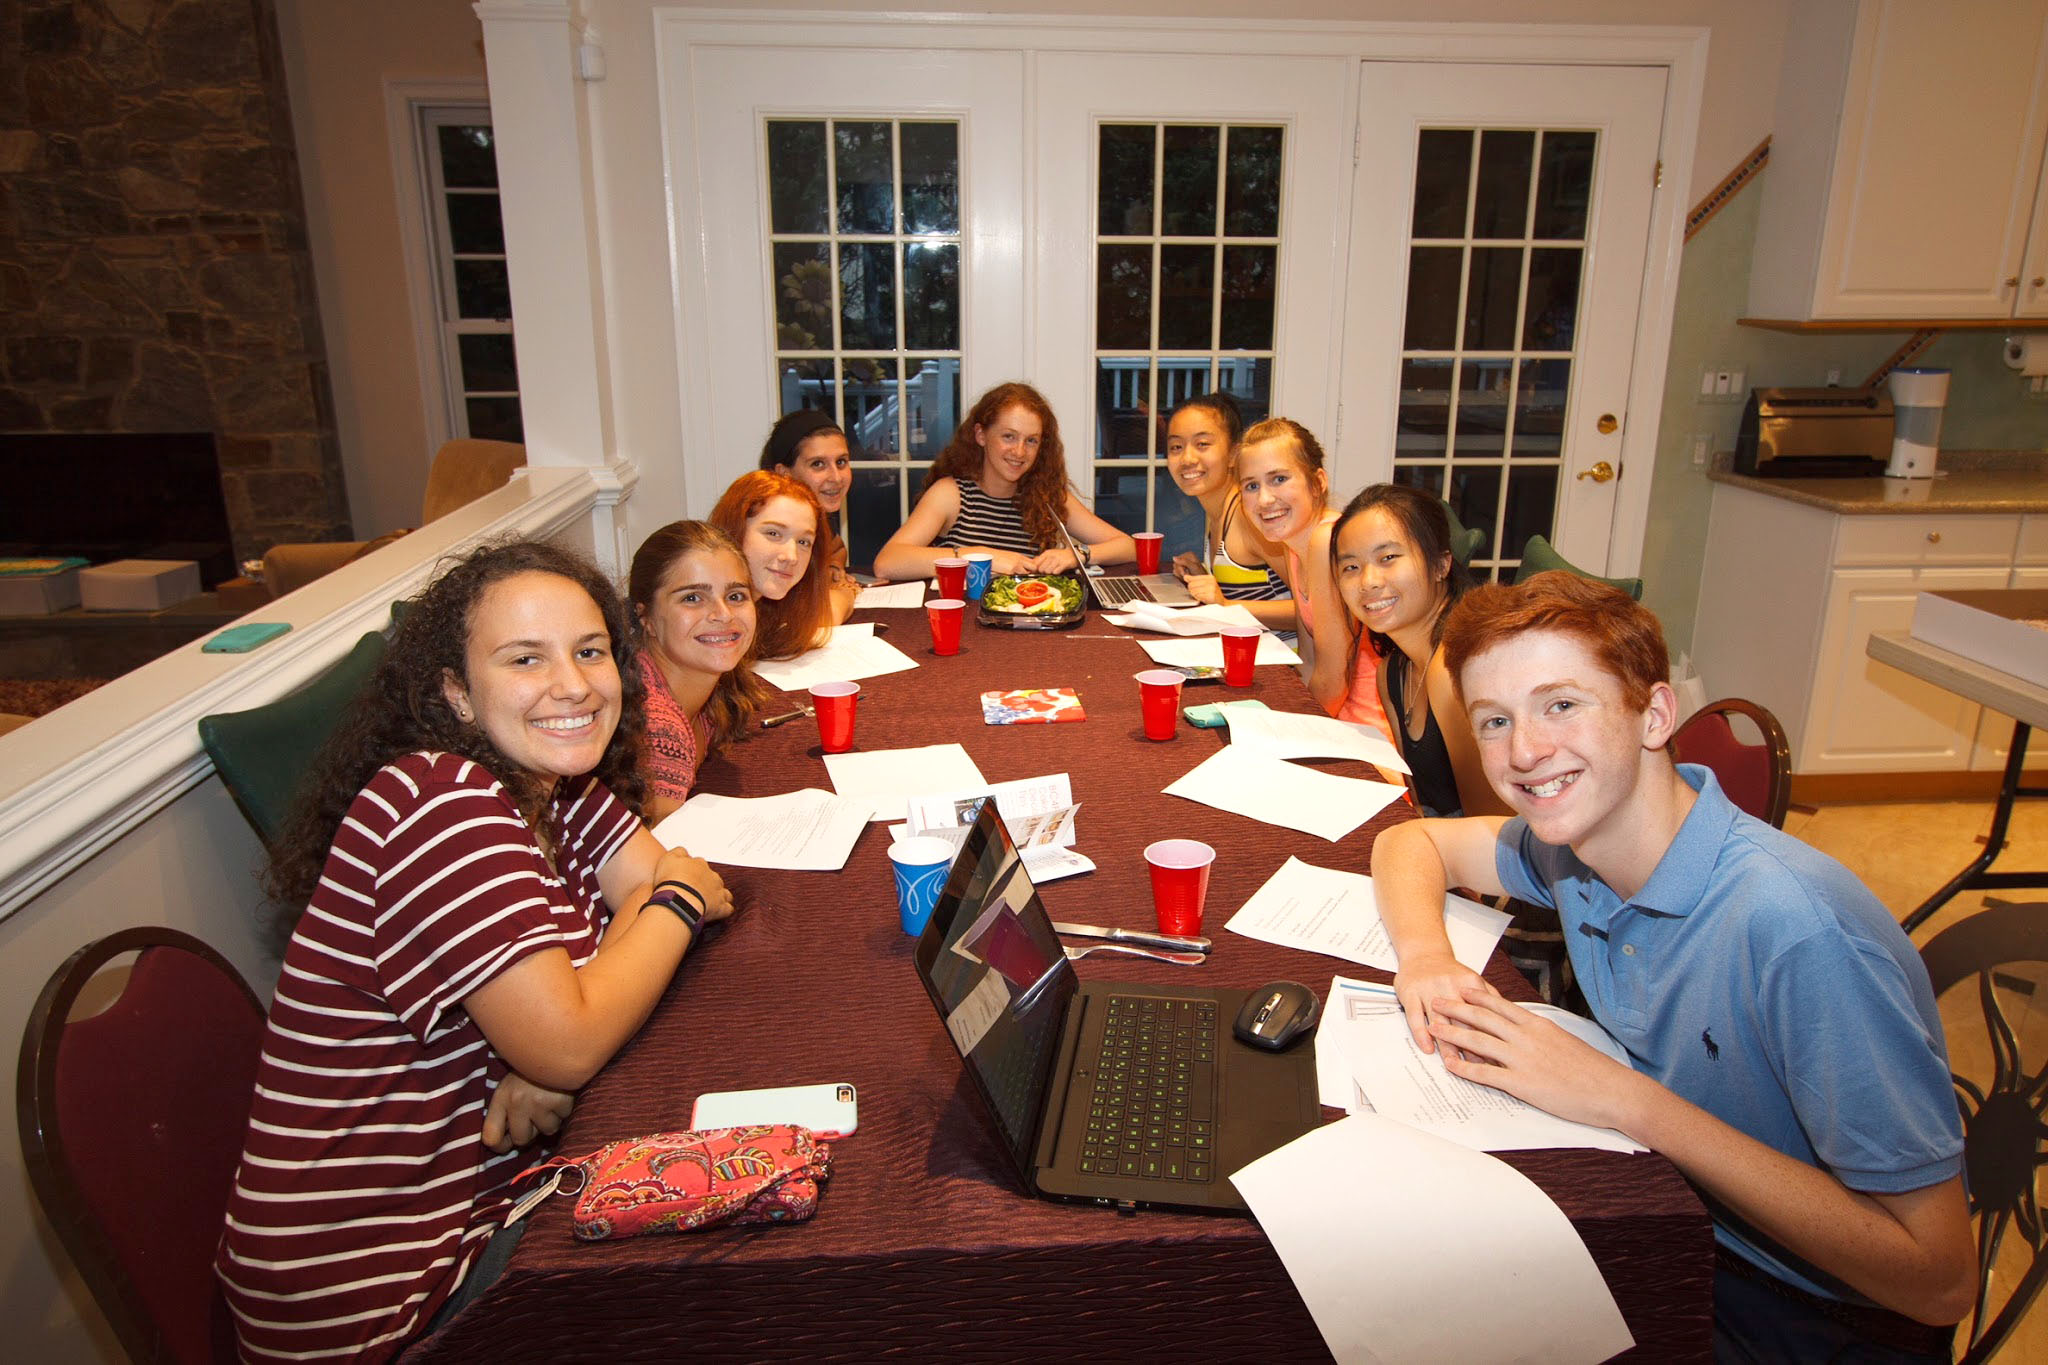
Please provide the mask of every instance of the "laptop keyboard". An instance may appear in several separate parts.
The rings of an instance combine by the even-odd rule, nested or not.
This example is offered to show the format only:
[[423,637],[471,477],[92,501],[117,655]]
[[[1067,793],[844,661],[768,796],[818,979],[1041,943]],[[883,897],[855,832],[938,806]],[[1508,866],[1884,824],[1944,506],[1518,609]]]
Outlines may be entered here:
[[1213,1001],[1111,995],[1101,1050],[1096,1064],[1080,1170],[1092,1174],[1206,1182],[1214,1178],[1217,1006]]
[[1140,578],[1128,576],[1122,577],[1103,576],[1092,579],[1092,586],[1101,605],[1105,607],[1122,606],[1134,601],[1150,601]]

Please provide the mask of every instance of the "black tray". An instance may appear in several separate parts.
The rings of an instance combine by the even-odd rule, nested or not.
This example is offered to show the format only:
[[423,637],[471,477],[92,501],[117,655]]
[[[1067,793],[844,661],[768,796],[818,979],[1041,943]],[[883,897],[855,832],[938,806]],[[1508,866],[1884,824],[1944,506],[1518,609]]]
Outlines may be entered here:
[[980,626],[1001,629],[1040,631],[1058,631],[1075,629],[1081,625],[1086,615],[1086,587],[1068,575],[1014,575],[1018,578],[1063,578],[1081,588],[1081,605],[1069,611],[1045,613],[1015,613],[991,611],[984,601],[978,604],[978,618]]

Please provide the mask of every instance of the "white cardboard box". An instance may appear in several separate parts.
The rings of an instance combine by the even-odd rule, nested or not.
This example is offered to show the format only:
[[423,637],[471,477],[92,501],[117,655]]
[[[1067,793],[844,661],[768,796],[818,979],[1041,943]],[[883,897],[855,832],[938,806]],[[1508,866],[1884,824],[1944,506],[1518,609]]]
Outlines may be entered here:
[[0,575],[0,617],[47,615],[78,606],[80,602],[79,568],[72,567],[45,573]]
[[2048,679],[2048,626],[2030,623],[2048,621],[2048,590],[2012,589],[1921,593],[1916,598],[1911,637],[2037,684]]
[[193,561],[127,559],[89,567],[80,572],[81,603],[87,610],[158,610],[198,595],[202,590],[198,564]]

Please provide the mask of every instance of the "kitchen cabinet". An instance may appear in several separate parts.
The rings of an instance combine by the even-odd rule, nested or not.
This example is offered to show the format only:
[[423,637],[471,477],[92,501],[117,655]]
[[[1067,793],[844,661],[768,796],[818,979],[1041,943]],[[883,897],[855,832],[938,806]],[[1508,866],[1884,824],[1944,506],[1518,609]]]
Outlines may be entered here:
[[1802,320],[2048,318],[2048,52],[2048,0],[1803,0],[1791,6],[1768,171],[1764,177],[1748,304],[1751,317]]
[[1743,696],[1769,707],[1787,730],[1796,774],[1961,771],[1986,758],[1980,706],[1869,658],[1865,647],[1870,634],[1909,630],[1918,592],[2007,587],[2020,568],[2022,516],[1971,513],[1848,515],[1786,500],[1773,494],[1724,484],[1715,487],[1693,656],[1709,696]]

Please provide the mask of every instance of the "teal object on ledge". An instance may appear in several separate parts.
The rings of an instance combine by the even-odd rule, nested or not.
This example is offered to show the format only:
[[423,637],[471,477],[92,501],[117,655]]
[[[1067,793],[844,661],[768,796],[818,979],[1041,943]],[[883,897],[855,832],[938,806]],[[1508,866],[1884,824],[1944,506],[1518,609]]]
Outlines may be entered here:
[[1636,601],[1641,601],[1644,585],[1640,577],[1610,578],[1588,572],[1571,563],[1558,553],[1544,536],[1539,534],[1531,536],[1525,545],[1513,581],[1518,585],[1540,571],[1559,570],[1621,589]]

